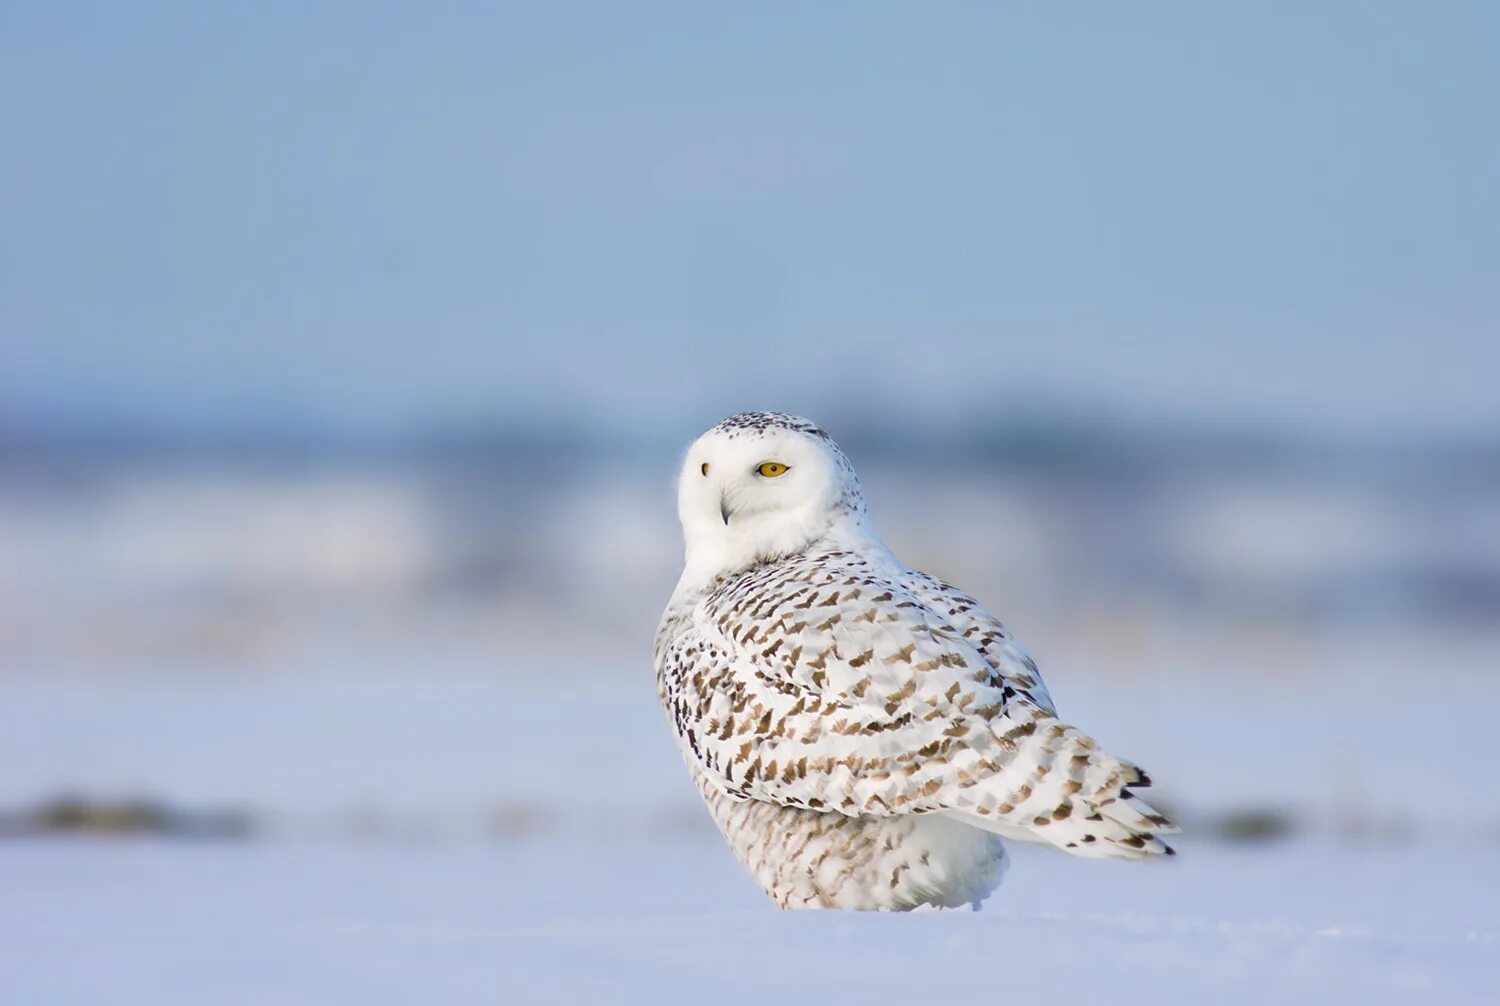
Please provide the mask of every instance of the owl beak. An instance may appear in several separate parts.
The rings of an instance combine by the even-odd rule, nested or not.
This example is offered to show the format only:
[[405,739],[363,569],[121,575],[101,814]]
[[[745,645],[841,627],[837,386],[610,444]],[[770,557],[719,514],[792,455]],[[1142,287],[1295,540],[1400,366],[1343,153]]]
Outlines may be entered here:
[[730,524],[731,509],[728,501],[727,494],[721,495],[720,508],[721,515],[723,522],[726,527]]

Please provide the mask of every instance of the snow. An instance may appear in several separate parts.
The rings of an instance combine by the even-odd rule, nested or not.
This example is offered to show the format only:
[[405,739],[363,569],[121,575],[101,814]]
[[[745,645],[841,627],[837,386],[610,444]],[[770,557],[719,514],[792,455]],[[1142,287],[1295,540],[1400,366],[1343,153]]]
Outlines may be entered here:
[[[340,1002],[764,1002],[777,995],[874,1003],[916,1001],[955,992],[1006,1001],[1060,994],[1118,1003],[1495,1002],[1500,995],[1500,839],[1492,790],[1445,806],[1466,775],[1448,770],[1481,755],[1495,687],[1488,676],[1457,677],[1441,704],[1411,705],[1389,688],[1339,714],[1340,731],[1317,730],[1322,700],[1247,706],[1242,696],[1183,688],[1077,688],[1076,712],[1152,769],[1189,826],[1174,860],[1148,864],[1083,861],[1015,843],[1007,880],[981,912],[864,916],[776,913],[742,873],[698,806],[643,677],[563,677],[547,684],[471,674],[410,678],[286,674],[266,679],[91,681],[13,677],[0,686],[0,794],[9,808],[68,789],[98,796],[146,792],[185,807],[251,807],[263,826],[245,841],[18,837],[0,844],[0,1001],[22,1003],[290,1004]],[[1300,816],[1290,838],[1259,844],[1222,843],[1206,825],[1224,794],[1244,796],[1255,778]],[[1344,781],[1342,802],[1314,814],[1340,786],[1339,750],[1365,757],[1361,786]],[[1403,828],[1357,826],[1402,813]],[[1381,747],[1406,726],[1406,744]]]
[[775,912],[749,884],[715,838],[651,838],[349,844],[309,841],[183,846],[147,840],[22,842],[0,851],[1,986],[15,1003],[179,1003],[646,1002],[763,1003],[780,995],[799,1001],[895,1003],[963,993],[999,1002],[1044,1001],[1057,994],[1113,1003],[1492,1002],[1500,991],[1500,915],[1494,907],[1500,864],[1493,848],[1458,847],[1434,854],[1406,848],[1348,848],[1308,841],[1244,852],[1187,841],[1182,855],[1161,867],[1072,860],[1046,850],[1021,848],[1004,887],[983,911],[892,916]]

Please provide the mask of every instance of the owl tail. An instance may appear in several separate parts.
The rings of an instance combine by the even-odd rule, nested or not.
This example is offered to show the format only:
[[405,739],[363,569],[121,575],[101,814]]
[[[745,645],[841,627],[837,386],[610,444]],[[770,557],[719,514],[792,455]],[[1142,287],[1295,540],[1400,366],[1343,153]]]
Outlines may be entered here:
[[1179,832],[1178,828],[1133,792],[1151,785],[1151,779],[1136,766],[1101,751],[1095,741],[1075,728],[1044,716],[1032,722],[1013,727],[999,736],[1015,745],[1015,755],[998,774],[985,780],[984,791],[995,800],[983,798],[960,814],[967,822],[1008,837],[1046,843],[1080,857],[1141,859],[1150,856],[1176,854],[1159,836]]

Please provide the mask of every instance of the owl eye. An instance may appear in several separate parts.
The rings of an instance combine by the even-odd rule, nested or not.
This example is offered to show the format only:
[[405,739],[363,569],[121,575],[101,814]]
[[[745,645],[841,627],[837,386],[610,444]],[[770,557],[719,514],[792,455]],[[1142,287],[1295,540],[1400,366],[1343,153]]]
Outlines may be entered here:
[[708,462],[703,462],[700,469],[702,475],[706,477],[709,473],[710,467]]
[[761,476],[772,478],[777,477],[783,474],[788,470],[788,466],[778,462],[769,461],[760,464],[756,470]]

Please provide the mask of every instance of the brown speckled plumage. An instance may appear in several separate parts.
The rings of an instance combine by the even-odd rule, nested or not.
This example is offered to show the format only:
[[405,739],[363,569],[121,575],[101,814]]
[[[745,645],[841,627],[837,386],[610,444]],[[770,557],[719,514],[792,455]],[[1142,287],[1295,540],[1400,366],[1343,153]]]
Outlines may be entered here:
[[[822,430],[797,418],[757,412],[727,419],[699,441],[731,457],[758,458],[744,443],[724,448],[720,440],[763,439],[772,453],[802,450],[787,438],[811,440],[827,466],[828,487],[755,488],[772,522],[807,495],[831,511],[828,520],[802,518],[811,538],[767,555],[754,529],[700,547],[739,557],[696,577],[691,532],[689,567],[657,634],[656,663],[659,692],[695,781],[735,852],[774,901],[785,907],[904,908],[977,902],[997,884],[1005,860],[997,835],[1034,838],[1078,854],[1135,857],[1169,850],[1156,835],[1170,826],[1130,792],[1147,781],[1135,767],[1106,754],[1086,734],[1060,721],[1031,658],[974,599],[938,579],[904,568],[873,536],[852,466]],[[684,488],[685,527],[698,503],[691,483]]]

